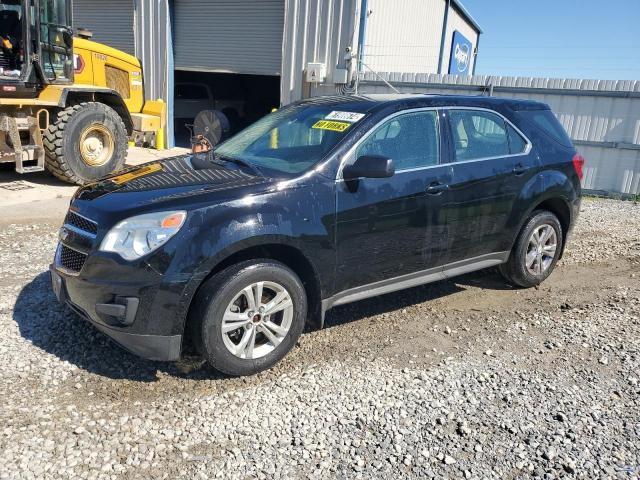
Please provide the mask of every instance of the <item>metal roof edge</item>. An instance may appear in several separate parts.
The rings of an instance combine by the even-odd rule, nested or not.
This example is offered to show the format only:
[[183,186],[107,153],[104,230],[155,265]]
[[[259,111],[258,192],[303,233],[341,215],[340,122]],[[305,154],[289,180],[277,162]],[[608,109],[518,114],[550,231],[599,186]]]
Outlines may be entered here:
[[462,15],[478,32],[479,35],[483,33],[482,29],[475,19],[471,15],[461,2],[460,0],[452,0],[452,4],[459,10]]

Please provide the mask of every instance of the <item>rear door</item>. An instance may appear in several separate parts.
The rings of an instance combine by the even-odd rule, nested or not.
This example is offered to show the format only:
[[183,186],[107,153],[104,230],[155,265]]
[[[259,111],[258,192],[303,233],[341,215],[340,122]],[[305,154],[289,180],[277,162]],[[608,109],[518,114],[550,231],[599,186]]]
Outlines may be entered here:
[[483,109],[457,108],[446,111],[452,147],[453,177],[450,186],[451,201],[447,213],[450,232],[447,263],[468,259],[504,250],[504,239],[507,234],[507,224],[516,200],[526,183],[535,175],[536,157],[531,151],[531,144],[516,128],[501,115],[493,111]]
[[362,179],[346,182],[338,179],[337,190],[337,231],[338,267],[336,281],[336,292],[423,270],[440,265],[441,253],[446,247],[445,222],[439,207],[446,196],[446,191],[433,186],[447,186],[451,177],[451,165],[440,165],[441,138],[437,111],[433,109],[409,111],[391,116],[372,131],[346,160],[347,164],[364,155],[382,155],[393,159],[396,171],[392,178]]

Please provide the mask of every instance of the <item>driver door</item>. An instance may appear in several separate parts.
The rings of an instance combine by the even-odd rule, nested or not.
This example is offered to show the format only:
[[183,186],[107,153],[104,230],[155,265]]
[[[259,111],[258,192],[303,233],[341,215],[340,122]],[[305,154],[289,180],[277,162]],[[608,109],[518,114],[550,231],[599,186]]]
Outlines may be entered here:
[[441,137],[437,110],[430,109],[403,112],[390,117],[371,132],[356,148],[347,161],[348,165],[361,155],[381,155],[394,160],[395,173],[392,177],[375,179],[365,178],[349,181],[337,180],[337,262],[336,291],[342,291],[438,266],[447,242],[446,225],[440,207],[446,198],[446,192],[428,192],[431,186],[438,184],[447,185],[451,177],[451,166],[440,166]]

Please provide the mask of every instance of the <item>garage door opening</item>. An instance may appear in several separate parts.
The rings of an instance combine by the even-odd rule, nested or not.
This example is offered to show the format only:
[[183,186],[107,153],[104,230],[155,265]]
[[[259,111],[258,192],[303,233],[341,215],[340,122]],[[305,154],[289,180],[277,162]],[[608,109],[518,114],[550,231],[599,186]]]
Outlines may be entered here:
[[275,76],[185,71],[176,70],[174,78],[174,122],[176,145],[186,147],[190,145],[190,132],[186,125],[193,124],[194,119],[198,113],[204,110],[216,110],[222,112],[228,120],[231,134],[235,133],[268,113],[274,108],[278,108],[280,101],[280,76]]

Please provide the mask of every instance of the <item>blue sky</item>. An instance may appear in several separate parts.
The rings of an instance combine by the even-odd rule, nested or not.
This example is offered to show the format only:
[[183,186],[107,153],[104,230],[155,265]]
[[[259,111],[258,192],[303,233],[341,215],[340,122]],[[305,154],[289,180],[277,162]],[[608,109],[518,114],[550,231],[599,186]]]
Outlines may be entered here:
[[640,79],[640,0],[462,0],[463,4],[484,30],[480,40],[476,74],[608,79]]

